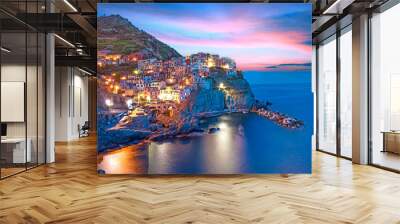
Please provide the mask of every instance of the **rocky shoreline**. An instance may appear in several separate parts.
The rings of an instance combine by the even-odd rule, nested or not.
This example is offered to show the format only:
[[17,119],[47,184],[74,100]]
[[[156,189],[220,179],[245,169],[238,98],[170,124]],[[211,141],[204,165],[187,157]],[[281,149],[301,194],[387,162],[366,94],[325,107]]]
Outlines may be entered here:
[[[109,150],[117,149],[126,145],[140,144],[142,143],[160,141],[175,138],[184,138],[198,136],[208,133],[209,130],[206,130],[199,127],[199,120],[213,117],[217,117],[225,114],[225,111],[214,111],[212,112],[202,113],[195,116],[190,119],[188,119],[178,127],[174,126],[167,128],[158,128],[158,130],[140,129],[134,128],[127,126],[120,126],[117,120],[121,121],[128,113],[121,113],[113,115],[107,115],[108,119],[103,115],[102,121],[107,120],[109,121],[102,124],[99,124],[98,135],[102,135],[101,141],[98,145],[98,151],[101,152]],[[110,125],[115,122],[117,122],[114,126]]]
[[145,144],[149,144],[152,142],[156,142],[179,138],[185,138],[198,137],[207,134],[213,134],[219,131],[219,127],[213,127],[206,129],[199,127],[199,120],[220,116],[228,114],[241,113],[245,114],[248,113],[254,113],[267,119],[272,121],[283,128],[296,129],[301,127],[304,125],[302,121],[289,117],[278,112],[274,112],[263,108],[254,108],[249,111],[244,110],[234,111],[216,111],[199,114],[195,116],[196,122],[186,123],[179,128],[173,127],[156,131],[142,130],[126,128],[115,128],[115,126],[106,130],[105,136],[106,135],[110,137],[106,140],[109,144],[102,148],[98,148],[99,152],[104,152],[110,150],[115,150],[128,145]]
[[272,104],[268,102],[264,103],[257,101],[256,102],[250,111],[269,120],[282,127],[292,129],[296,129],[300,128],[304,126],[304,122],[295,118],[289,116],[280,112],[273,111],[270,107]]

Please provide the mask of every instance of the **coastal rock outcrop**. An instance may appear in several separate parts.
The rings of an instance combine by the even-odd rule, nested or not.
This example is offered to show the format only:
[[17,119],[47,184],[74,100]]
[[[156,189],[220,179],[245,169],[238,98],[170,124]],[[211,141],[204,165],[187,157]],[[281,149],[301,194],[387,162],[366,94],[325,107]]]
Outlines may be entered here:
[[194,95],[192,98],[192,101],[189,108],[192,113],[195,114],[207,112],[216,112],[223,111],[225,108],[225,101],[223,92],[215,88],[210,90],[208,90],[200,88]]
[[249,111],[255,103],[255,98],[253,93],[249,84],[242,76],[232,77],[228,77],[222,72],[216,71],[209,77],[210,81],[210,86],[209,90],[199,85],[199,89],[193,95],[191,101],[190,110],[193,114],[206,113],[214,112],[215,113],[227,111]]
[[249,84],[246,80],[241,78],[236,78],[238,79],[227,80],[225,85],[228,92],[229,91],[230,92],[226,100],[228,109],[235,111],[236,110],[250,110],[252,106],[253,106],[255,102],[255,98],[253,93]]

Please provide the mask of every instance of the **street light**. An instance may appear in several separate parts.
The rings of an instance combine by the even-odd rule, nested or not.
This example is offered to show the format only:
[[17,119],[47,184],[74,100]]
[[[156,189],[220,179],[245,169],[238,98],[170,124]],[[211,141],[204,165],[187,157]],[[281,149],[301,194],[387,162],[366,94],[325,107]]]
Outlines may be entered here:
[[110,99],[106,99],[105,102],[106,106],[109,107],[113,106],[113,103]]

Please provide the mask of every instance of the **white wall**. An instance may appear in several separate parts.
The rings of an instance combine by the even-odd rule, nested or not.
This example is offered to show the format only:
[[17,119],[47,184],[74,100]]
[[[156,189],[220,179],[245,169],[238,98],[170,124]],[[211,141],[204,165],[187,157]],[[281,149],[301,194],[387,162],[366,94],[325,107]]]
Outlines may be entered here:
[[[1,82],[24,82],[26,85],[26,108],[25,105],[21,108],[24,114],[26,110],[26,120],[21,122],[7,122],[7,138],[25,138],[25,134],[29,140],[30,148],[31,148],[32,162],[36,162],[37,157],[39,159],[38,163],[44,163],[44,159],[45,141],[44,137],[45,133],[44,128],[45,124],[44,117],[44,88],[43,90],[44,83],[42,69],[39,65],[39,67],[29,65],[13,63],[14,64],[3,64],[1,67]],[[10,108],[1,108],[2,112],[13,113]],[[24,95],[24,90],[20,93]],[[7,97],[6,95],[1,97]]]
[[[37,102],[36,87],[37,83],[36,76],[36,66],[29,66],[14,64],[4,64],[1,68],[1,81],[8,82],[22,82],[27,83],[27,106],[28,138],[30,133],[35,133],[36,138],[36,124],[37,116],[36,112]],[[25,137],[25,122],[8,122],[8,137]],[[25,79],[26,73],[26,68],[28,73],[28,83]],[[3,110],[7,110],[9,108],[0,108]],[[43,105],[37,105],[40,107]]]
[[55,96],[55,141],[70,141],[79,138],[78,125],[83,125],[85,121],[88,121],[88,78],[81,72],[78,69],[70,67],[56,67]]
[[55,141],[64,141],[68,140],[69,127],[68,123],[69,111],[68,113],[69,103],[68,105],[69,97],[69,89],[68,91],[70,81],[70,77],[67,75],[69,71],[67,67],[56,67],[55,70],[55,114],[54,112],[55,118]]
[[76,74],[77,69],[76,71],[75,69],[74,81],[73,86],[74,84],[73,92],[74,96],[72,96],[74,100],[73,104],[74,106],[75,107],[71,108],[72,113],[71,128],[72,126],[71,134],[73,138],[78,138],[79,136],[77,125],[83,125],[85,121],[88,121],[88,79],[86,76],[82,76],[82,72],[77,75]]
[[[26,68],[24,63],[24,65],[12,64],[1,65],[1,81],[12,81],[25,82]],[[13,122],[11,123],[7,123],[7,137],[25,137],[25,122]],[[7,108],[1,108],[1,110],[7,110]]]

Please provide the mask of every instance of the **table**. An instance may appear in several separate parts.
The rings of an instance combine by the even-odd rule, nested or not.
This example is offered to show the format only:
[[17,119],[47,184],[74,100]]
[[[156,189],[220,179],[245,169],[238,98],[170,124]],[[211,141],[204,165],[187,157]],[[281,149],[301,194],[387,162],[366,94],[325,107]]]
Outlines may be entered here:
[[398,154],[400,154],[400,131],[384,131],[383,134],[383,152],[390,152]]

